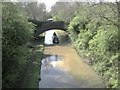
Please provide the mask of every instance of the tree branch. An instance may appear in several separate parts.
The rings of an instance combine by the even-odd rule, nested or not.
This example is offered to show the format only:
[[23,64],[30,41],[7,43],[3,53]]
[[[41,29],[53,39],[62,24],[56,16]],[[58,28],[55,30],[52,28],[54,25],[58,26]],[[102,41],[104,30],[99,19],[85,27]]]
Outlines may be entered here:
[[110,19],[104,16],[102,16],[102,17],[110,22],[111,22],[115,25],[117,26],[120,25]]

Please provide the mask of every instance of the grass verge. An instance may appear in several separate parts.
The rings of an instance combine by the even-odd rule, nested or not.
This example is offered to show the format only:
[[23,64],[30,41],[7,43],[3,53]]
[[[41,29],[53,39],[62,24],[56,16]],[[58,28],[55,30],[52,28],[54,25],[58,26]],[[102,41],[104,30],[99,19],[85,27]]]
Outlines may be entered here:
[[22,75],[18,75],[20,76],[19,79],[16,84],[16,88],[38,88],[39,86],[40,74],[41,62],[43,55],[44,47],[43,42],[43,38],[39,38],[38,40],[33,40],[31,41],[32,45],[32,52],[30,48],[31,53],[30,51],[31,54],[29,54],[29,63],[28,61],[26,66],[25,64],[26,69],[25,67],[24,69],[21,74]]
[[24,80],[24,82],[22,86],[24,89],[24,87],[27,88],[38,88],[39,84],[40,74],[41,59],[42,61],[44,47],[43,42],[43,38],[39,38],[38,40],[31,41],[33,45],[34,48],[33,49],[31,59],[31,63],[29,64],[26,76]]

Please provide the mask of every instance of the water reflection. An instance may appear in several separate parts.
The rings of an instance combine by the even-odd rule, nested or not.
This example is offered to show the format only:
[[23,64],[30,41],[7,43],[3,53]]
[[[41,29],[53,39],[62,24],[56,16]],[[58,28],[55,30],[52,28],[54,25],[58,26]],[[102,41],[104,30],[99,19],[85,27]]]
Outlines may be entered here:
[[79,85],[74,79],[67,71],[63,70],[59,67],[58,68],[57,63],[61,62],[61,61],[65,59],[61,56],[55,55],[51,55],[53,56],[49,56],[47,57],[42,60],[41,73],[41,81],[39,83],[39,87],[42,88],[73,88],[80,87]]
[[42,61],[42,65],[46,68],[50,66],[55,67],[56,67],[56,64],[58,60],[63,60],[63,57],[61,56],[55,55],[51,55],[53,56],[49,56],[43,59]]
[[[45,55],[43,61],[42,59],[41,74],[41,81],[39,83],[39,87],[42,88],[74,88],[105,88],[103,81],[99,76],[91,67],[92,66],[87,65],[84,61],[84,59],[80,58],[80,57],[72,47],[68,41],[68,39],[65,40],[66,36],[67,35],[61,34],[61,36],[59,35],[61,44],[53,46],[45,47],[44,52]],[[55,54],[57,55],[54,55]]]

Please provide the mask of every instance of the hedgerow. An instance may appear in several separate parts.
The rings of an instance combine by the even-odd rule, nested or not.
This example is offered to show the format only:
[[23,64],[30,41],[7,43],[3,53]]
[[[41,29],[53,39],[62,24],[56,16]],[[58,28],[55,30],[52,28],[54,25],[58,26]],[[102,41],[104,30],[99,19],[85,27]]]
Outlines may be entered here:
[[[79,8],[75,14],[75,16],[71,21],[68,28],[68,32],[70,33],[70,37],[74,47],[79,54],[81,56],[89,60],[89,64],[100,74],[103,79],[105,83],[107,88],[117,88],[118,86],[118,55],[119,57],[118,48],[118,29],[119,25],[117,23],[117,15],[115,14],[115,10],[117,13],[117,9],[116,4],[106,3],[99,3],[101,4],[91,5],[84,5]],[[110,8],[111,6],[112,8],[112,9]]]
[[3,30],[2,37],[2,84],[3,88],[14,88],[17,80],[18,80],[18,78],[24,70],[25,69],[25,65],[29,62],[30,59],[31,49],[27,47],[26,43],[33,38],[34,25],[32,23],[28,22],[28,18],[25,12],[21,9],[14,3],[2,3],[2,32]]

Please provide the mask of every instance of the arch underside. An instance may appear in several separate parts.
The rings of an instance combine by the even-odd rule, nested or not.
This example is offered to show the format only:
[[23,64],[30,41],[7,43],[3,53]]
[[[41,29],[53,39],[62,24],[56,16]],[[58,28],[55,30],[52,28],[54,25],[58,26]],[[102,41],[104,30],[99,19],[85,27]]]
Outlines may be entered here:
[[61,30],[65,31],[64,24],[64,22],[60,21],[55,21],[57,22],[52,22],[44,23],[41,28],[40,28],[36,31],[35,36],[37,36],[45,32],[46,31],[57,29],[55,30]]

